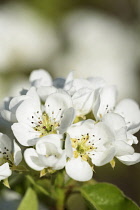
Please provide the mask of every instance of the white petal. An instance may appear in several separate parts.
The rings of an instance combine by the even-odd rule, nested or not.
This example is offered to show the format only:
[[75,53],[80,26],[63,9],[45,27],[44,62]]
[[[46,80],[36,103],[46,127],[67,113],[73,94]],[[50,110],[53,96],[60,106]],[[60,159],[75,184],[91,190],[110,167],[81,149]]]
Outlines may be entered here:
[[138,144],[138,140],[136,136],[133,135],[129,132],[127,132],[127,143],[130,145],[134,144]]
[[69,92],[70,95],[72,95],[77,91],[82,88],[88,88],[92,90],[92,88],[93,90],[92,85],[88,80],[84,79],[75,79],[71,81],[67,83],[66,82],[64,89]]
[[88,114],[91,110],[93,104],[94,98],[94,91],[90,89],[86,88],[83,88],[75,92],[73,96],[72,97],[73,105],[77,112],[77,114],[78,116],[83,115],[84,115]]
[[75,180],[80,181],[87,181],[91,179],[93,175],[93,172],[91,166],[85,161],[84,161],[80,158],[74,158],[70,160],[66,163],[66,172],[69,176]]
[[134,153],[133,155],[129,155],[121,156],[117,157],[120,161],[126,165],[132,165],[140,162],[140,153]]
[[10,153],[12,150],[12,142],[10,138],[6,135],[2,133],[0,133],[0,148],[2,152],[6,152],[4,151],[5,149],[4,148],[8,149]]
[[134,124],[130,127],[129,127],[128,131],[132,134],[133,134],[137,133],[140,129],[140,124],[134,125]]
[[[116,107],[115,112],[119,114],[124,117],[125,121],[126,121],[128,129],[132,129],[140,126],[140,111],[139,106],[134,100],[130,99],[125,99],[121,101],[120,101],[118,105]],[[133,132],[132,134],[134,134]]]
[[24,146],[31,146],[35,145],[38,139],[40,134],[32,128],[29,126],[23,123],[14,123],[11,128],[12,128],[14,134],[20,144]]
[[64,149],[63,152],[60,158],[59,157],[57,161],[52,167],[52,169],[56,170],[60,170],[65,167],[66,163],[66,155]]
[[57,92],[57,89],[55,87],[51,86],[50,87],[44,86],[42,86],[38,88],[37,91],[38,94],[43,102],[45,102],[48,96],[53,93]]
[[16,115],[11,112],[12,111],[6,110],[2,110],[1,112],[1,116],[6,120],[9,122],[14,122],[12,123],[17,122]]
[[96,120],[97,119],[98,121],[98,116],[97,116],[101,101],[99,93],[99,90],[95,90],[94,93],[94,99],[92,108],[92,112]]
[[105,115],[102,120],[110,129],[114,134],[115,135],[115,139],[118,140],[125,140],[126,138],[126,125],[124,120],[123,117],[120,116],[120,115],[113,113],[109,113]]
[[39,157],[45,168],[51,167],[49,168],[51,168],[57,163],[58,159],[55,155],[51,155],[47,157],[42,155],[39,155]]
[[16,113],[16,111],[19,105],[25,100],[29,98],[29,96],[25,95],[21,95],[23,96],[18,96],[13,98],[10,102],[9,106],[9,110],[14,113]]
[[[38,117],[41,117],[42,115],[40,104],[36,104],[33,99],[28,99],[23,102],[22,103],[17,109],[16,113],[16,117],[18,121],[19,122],[23,122],[31,126],[32,126],[32,120],[33,122],[36,118],[36,121],[38,121]],[[34,120],[33,121],[32,116],[34,116]]]
[[48,156],[54,155],[55,156],[56,154],[60,154],[58,152],[57,146],[56,148],[55,143],[54,145],[52,141],[52,143],[48,142],[45,141],[45,138],[43,142],[41,142],[42,138],[39,142],[39,143],[36,144],[36,150],[38,154]]
[[38,69],[40,70],[36,70],[32,71],[32,72],[29,79],[31,83],[31,85],[36,87],[45,86],[51,86],[52,84],[52,79],[49,73],[46,71],[42,69]]
[[27,149],[26,149],[24,153],[24,157],[26,162],[28,166],[37,171],[40,171],[44,169],[44,165],[43,164],[40,160],[38,155],[35,149],[31,148]]
[[0,166],[0,180],[3,180],[10,176],[11,176],[12,172],[9,167],[9,165],[10,164],[6,163]]
[[21,149],[17,143],[16,143],[14,139],[14,164],[17,166],[22,160],[22,156]]
[[134,151],[133,147],[126,143],[127,142],[121,141],[115,141],[114,144],[116,151],[116,156],[131,155],[135,152]]
[[115,154],[115,149],[114,147],[110,147],[110,148],[100,152],[96,152],[91,158],[92,159],[92,163],[96,165],[97,166],[102,166],[108,163],[114,158]]
[[100,88],[104,87],[106,83],[104,79],[99,77],[90,77],[86,80],[90,81],[90,82],[92,85],[94,90]]
[[97,114],[97,118],[100,119],[107,113],[113,110],[115,106],[117,98],[117,91],[115,86],[105,86],[105,87],[101,89],[100,94],[100,103]]
[[94,123],[95,123],[94,121],[89,119],[90,120],[81,121],[77,123],[73,124],[68,128],[67,132],[70,136],[72,138],[81,138],[81,135],[84,135],[90,132],[92,128],[93,130],[94,128]]
[[44,155],[48,154],[49,147],[48,143],[49,144],[51,143],[50,147],[53,147],[55,152],[54,151],[54,155],[56,151],[61,151],[62,143],[63,143],[61,139],[62,137],[61,135],[55,134],[51,134],[46,136],[45,136],[40,139],[37,143],[36,145],[36,149],[39,155],[40,154]]
[[69,134],[68,133],[65,141],[65,148],[67,157],[72,158],[73,154],[73,151],[71,143]]
[[55,170],[59,170],[63,168],[64,168],[64,167],[66,163],[66,155],[64,149],[61,154],[53,154],[47,157],[42,155],[40,155],[40,158],[43,163],[44,164],[46,168],[50,167]]
[[74,71],[70,72],[66,78],[65,84],[69,83],[69,82],[73,81],[74,77],[74,72],[72,72]]
[[50,95],[49,95],[46,100],[45,106],[46,108],[46,112],[49,116],[49,117],[53,119],[55,118],[57,122],[58,121],[61,119],[61,116],[64,110],[69,108],[72,107],[72,102],[71,97],[67,94],[68,95],[61,93],[54,93]]
[[35,87],[31,87],[27,93],[27,96],[31,98],[33,101],[35,105],[36,106],[40,106],[40,99]]
[[59,129],[59,131],[62,135],[65,131],[66,133],[67,128],[73,123],[75,116],[75,112],[74,108],[71,107],[71,108],[65,110],[63,114],[63,119],[62,117],[61,123]]
[[114,142],[114,136],[110,129],[109,129],[107,125],[102,122],[100,122],[94,125],[94,129],[90,130],[89,134],[90,138],[90,140],[93,140],[97,147],[98,144],[99,145],[103,145],[108,143],[112,143],[113,140]]

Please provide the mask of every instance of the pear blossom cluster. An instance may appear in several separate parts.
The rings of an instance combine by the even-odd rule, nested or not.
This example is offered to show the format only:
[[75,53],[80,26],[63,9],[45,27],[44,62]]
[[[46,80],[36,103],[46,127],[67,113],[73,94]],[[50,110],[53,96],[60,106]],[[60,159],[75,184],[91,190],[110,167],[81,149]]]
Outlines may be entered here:
[[107,84],[102,78],[96,77],[91,77],[86,79],[74,78],[72,71],[66,79],[60,78],[53,80],[49,73],[42,69],[32,71],[29,79],[30,85],[29,90],[23,89],[18,96],[7,98],[1,111],[1,115],[6,121],[10,122],[14,138],[10,139],[6,134],[0,133],[0,180],[4,180],[10,176],[14,170],[24,168],[38,172],[42,176],[54,173],[60,170],[64,169],[69,177],[78,181],[89,181],[92,177],[96,166],[102,166],[108,163],[114,168],[116,159],[126,165],[132,165],[140,162],[140,153],[136,153],[132,145],[138,143],[138,138],[133,135],[140,130],[140,111],[139,106],[133,99],[124,99],[119,102],[117,100],[118,93],[116,86]]

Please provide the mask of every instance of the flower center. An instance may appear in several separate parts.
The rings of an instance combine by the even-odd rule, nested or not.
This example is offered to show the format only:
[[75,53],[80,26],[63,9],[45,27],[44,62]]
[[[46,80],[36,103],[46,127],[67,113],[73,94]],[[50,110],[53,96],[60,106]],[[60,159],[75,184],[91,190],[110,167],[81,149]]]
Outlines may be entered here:
[[59,123],[54,120],[56,119],[52,120],[51,120],[45,112],[44,112],[41,118],[39,118],[39,122],[38,120],[36,127],[35,125],[34,130],[40,132],[40,137],[41,137],[45,136],[49,134],[53,134],[57,133],[57,129],[59,125]]
[[9,148],[8,150],[5,146],[2,151],[1,149],[0,152],[0,165],[4,164],[4,163],[8,162],[10,166],[12,166],[14,161],[13,157],[9,150]]
[[74,153],[73,151],[74,158],[78,158],[79,156],[85,161],[90,161],[89,153],[95,149],[97,148],[93,146],[95,145],[93,144],[89,141],[89,134],[87,133],[86,135],[82,135],[80,139],[72,138],[71,137],[72,146],[74,149]]

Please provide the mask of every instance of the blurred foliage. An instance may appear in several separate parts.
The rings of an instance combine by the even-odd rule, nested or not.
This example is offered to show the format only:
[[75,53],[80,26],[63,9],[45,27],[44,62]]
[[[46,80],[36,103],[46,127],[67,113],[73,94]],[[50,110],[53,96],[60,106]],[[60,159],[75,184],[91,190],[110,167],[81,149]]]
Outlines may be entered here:
[[[59,20],[63,15],[72,10],[79,9],[79,8],[90,9],[98,9],[104,11],[105,11],[110,14],[116,16],[121,19],[129,22],[137,20],[139,17],[139,0],[116,0],[118,1],[112,0],[105,0],[107,1],[101,0],[74,0],[76,1],[68,0],[67,1],[61,0],[40,0],[42,1],[36,0],[23,0],[19,1],[21,2],[29,4],[29,6],[33,7],[37,10],[41,12],[39,13],[45,17],[49,17],[52,20]],[[18,0],[1,0],[0,3],[2,4],[4,3],[19,2]]]
[[61,0],[41,0],[43,1],[35,0],[25,0],[25,1],[39,10],[42,14],[46,16],[47,15],[52,19],[56,20],[60,18],[69,11],[75,9],[81,8],[88,9],[99,9],[106,12],[116,16],[123,20],[128,21],[130,22],[135,20],[139,17],[139,13],[138,8],[139,0],[116,0],[118,1],[112,0],[105,0],[107,1],[101,0],[74,0],[76,1],[68,0],[67,1]]

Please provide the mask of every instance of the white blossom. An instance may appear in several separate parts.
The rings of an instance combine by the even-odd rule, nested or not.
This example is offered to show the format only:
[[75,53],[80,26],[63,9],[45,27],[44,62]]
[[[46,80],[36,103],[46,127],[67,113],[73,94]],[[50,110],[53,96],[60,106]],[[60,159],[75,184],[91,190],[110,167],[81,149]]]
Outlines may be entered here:
[[93,164],[97,166],[101,166],[109,162],[113,159],[115,153],[115,149],[109,144],[112,140],[112,134],[108,128],[104,123],[100,122],[96,124],[93,120],[87,120],[71,125],[71,127],[67,131],[69,135],[66,140],[66,153],[69,159],[68,160],[66,164],[66,171],[69,176],[79,181],[87,181],[91,179],[93,174]]
[[134,100],[130,99],[124,99],[122,100],[117,104],[115,109],[114,112],[119,114],[123,117],[125,121],[127,126],[127,130],[132,134],[133,134],[139,131],[140,127],[140,110],[139,106]]
[[5,99],[4,102],[3,109],[2,107],[1,113],[2,117],[6,120],[10,122],[15,122],[17,121],[16,116],[16,111],[18,107],[24,100],[28,98],[29,97],[25,95],[21,95],[16,97],[11,98],[11,97]]
[[71,98],[68,94],[60,93],[54,93],[49,95],[46,100],[45,105],[42,105],[39,97],[34,87],[32,87],[29,91],[31,94],[32,92],[31,97],[22,102],[21,104],[16,111],[16,117],[18,122],[13,124],[12,127],[13,132],[19,143],[25,146],[30,146],[35,145],[39,138],[47,135],[53,133],[64,133],[66,130],[68,126],[70,126],[74,119],[75,114],[74,111]]
[[[20,144],[27,147],[24,152],[24,159],[28,166],[33,169],[40,172],[40,176],[55,172],[57,170],[65,169],[68,176],[78,181],[88,181],[93,177],[94,166],[103,166],[109,162],[113,168],[115,165],[115,158],[127,165],[131,165],[140,162],[140,153],[136,153],[132,145],[138,143],[138,139],[134,135],[140,128],[140,110],[138,105],[133,99],[125,99],[117,103],[117,86],[109,85],[101,78],[95,77],[90,77],[86,79],[79,78],[75,79],[72,72],[68,75],[66,79],[58,78],[54,81],[48,72],[42,69],[38,69],[33,71],[30,76],[30,89],[22,91],[19,96],[11,98],[7,98],[4,103],[4,108],[1,112],[1,115],[12,124],[11,128],[15,137]],[[21,149],[15,141],[11,141],[7,135],[0,133],[0,180],[10,176],[13,170],[18,170],[18,165],[22,159]]]
[[117,98],[117,91],[115,86],[110,85],[110,86],[107,85],[105,86],[98,91],[95,102],[94,103],[92,109],[92,111],[94,115],[97,120],[101,120],[104,115],[108,113],[113,111],[116,104]]
[[102,87],[105,85],[105,81],[101,78],[97,77],[90,77],[87,79],[74,79],[72,73],[68,75],[68,77],[65,82],[64,89],[65,90],[72,96],[73,105],[76,111],[76,115],[78,116],[82,116],[82,117],[87,114],[92,110],[92,107],[95,102],[97,93],[101,87]]
[[40,139],[37,143],[36,145],[36,149],[30,148],[26,149],[24,153],[25,160],[28,165],[33,169],[37,171],[40,171],[44,169],[45,168],[50,168],[53,170],[59,170],[65,167],[66,159],[65,150],[62,150],[62,144],[61,135],[54,134],[50,134],[52,135],[45,136]]
[[52,79],[49,73],[43,69],[40,69],[32,71],[32,72],[30,76],[29,80],[32,86],[38,87],[43,86],[52,86]]
[[127,165],[131,165],[136,163],[139,162],[140,162],[140,153],[136,153],[131,145],[133,140],[132,139],[128,139],[127,130],[126,124],[124,118],[121,116],[117,114],[113,113],[108,113],[110,114],[106,114],[103,118],[103,122],[109,127],[112,132],[114,136],[113,140],[115,140],[111,143],[113,143],[115,150],[115,157],[125,164]]
[[[14,139],[13,143],[10,138],[7,135],[0,133],[0,180],[4,179],[11,175],[12,172],[10,168],[11,168],[15,165],[16,166],[20,163],[22,159],[22,155],[20,147],[19,147],[15,141]],[[3,177],[5,178],[2,178]]]

